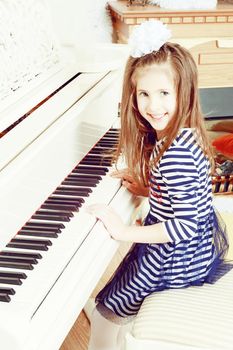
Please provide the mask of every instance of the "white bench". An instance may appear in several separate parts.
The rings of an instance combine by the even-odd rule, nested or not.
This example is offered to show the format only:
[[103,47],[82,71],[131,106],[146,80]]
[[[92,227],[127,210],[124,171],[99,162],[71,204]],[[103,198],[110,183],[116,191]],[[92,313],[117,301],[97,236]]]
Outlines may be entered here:
[[214,284],[205,284],[200,287],[191,287],[183,289],[169,290],[153,294],[145,299],[129,333],[126,334],[124,350],[176,350],[233,349],[233,268],[223,276]]

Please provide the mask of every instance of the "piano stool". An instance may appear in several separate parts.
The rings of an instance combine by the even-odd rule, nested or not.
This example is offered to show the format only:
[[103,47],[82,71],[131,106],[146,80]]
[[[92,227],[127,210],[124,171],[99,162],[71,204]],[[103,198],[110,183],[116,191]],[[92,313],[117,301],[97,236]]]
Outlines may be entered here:
[[137,316],[133,323],[131,331],[126,334],[124,350],[177,350],[232,349],[233,339],[233,268],[213,284],[206,284],[200,287],[190,287],[186,289],[167,290],[162,292],[152,294],[145,299]]

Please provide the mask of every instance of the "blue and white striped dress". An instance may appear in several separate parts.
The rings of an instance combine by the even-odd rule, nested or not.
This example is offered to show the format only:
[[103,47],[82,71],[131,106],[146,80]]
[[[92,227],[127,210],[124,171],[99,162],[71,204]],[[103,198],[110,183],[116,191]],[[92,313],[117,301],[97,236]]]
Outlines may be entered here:
[[[137,313],[144,298],[151,293],[169,288],[180,288],[192,285],[201,285],[210,274],[215,262],[217,253],[215,249],[213,233],[213,220],[212,193],[210,171],[210,165],[208,160],[197,143],[193,129],[183,128],[165,153],[160,160],[158,165],[151,169],[150,188],[150,210],[144,225],[149,225],[159,222],[163,222],[172,242],[160,244],[135,244],[121,264],[110,281],[96,297],[97,307],[104,316],[108,318],[108,310],[119,317],[127,318]],[[155,156],[163,141],[158,141],[155,147]]]

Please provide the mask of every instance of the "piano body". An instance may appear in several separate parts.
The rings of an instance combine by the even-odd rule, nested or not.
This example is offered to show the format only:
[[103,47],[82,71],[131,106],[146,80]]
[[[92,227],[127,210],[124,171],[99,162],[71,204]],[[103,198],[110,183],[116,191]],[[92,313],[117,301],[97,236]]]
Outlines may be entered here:
[[[78,62],[71,64],[64,62],[59,56],[59,47],[52,41],[45,23],[45,10],[41,1],[12,0],[1,4],[0,10],[5,12],[5,42],[2,46],[0,96],[0,223],[0,328],[1,350],[55,350],[59,348],[118,247],[118,242],[111,239],[102,224],[85,212],[85,206],[91,203],[98,202],[110,203],[129,223],[133,210],[132,199],[130,194],[122,188],[118,180],[112,178],[108,175],[110,166],[107,160],[96,164],[100,150],[111,147],[117,135],[117,130],[107,131],[118,122],[118,106],[122,68],[97,72],[79,73]],[[29,50],[15,34],[19,31],[21,19],[28,25],[21,34],[31,37],[38,45],[36,68],[34,72],[33,58],[21,50]],[[22,61],[9,53],[16,52],[17,44],[23,57]],[[44,50],[41,54],[41,62],[39,62],[38,53]],[[28,56],[31,60],[29,65],[25,60]],[[10,45],[9,40],[14,40],[14,45]],[[10,15],[16,17],[9,22]],[[36,45],[28,48],[33,51]]]

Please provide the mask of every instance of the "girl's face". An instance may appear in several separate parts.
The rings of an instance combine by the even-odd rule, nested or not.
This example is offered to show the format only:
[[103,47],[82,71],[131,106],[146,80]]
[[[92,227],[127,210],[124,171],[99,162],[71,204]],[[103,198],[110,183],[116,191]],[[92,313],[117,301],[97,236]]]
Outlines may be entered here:
[[171,67],[167,62],[162,64],[155,64],[138,71],[136,75],[136,92],[138,109],[142,117],[147,120],[156,132],[158,140],[165,136],[165,129],[175,113],[176,107],[176,93],[174,83],[174,79]]

